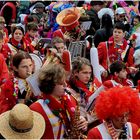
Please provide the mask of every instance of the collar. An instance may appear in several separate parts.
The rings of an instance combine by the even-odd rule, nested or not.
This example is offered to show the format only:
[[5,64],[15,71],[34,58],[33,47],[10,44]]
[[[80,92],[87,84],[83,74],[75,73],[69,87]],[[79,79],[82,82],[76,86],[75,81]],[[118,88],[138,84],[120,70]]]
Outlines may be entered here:
[[16,47],[16,45],[17,47],[20,42],[16,41],[13,37],[10,39],[10,43],[14,46]]

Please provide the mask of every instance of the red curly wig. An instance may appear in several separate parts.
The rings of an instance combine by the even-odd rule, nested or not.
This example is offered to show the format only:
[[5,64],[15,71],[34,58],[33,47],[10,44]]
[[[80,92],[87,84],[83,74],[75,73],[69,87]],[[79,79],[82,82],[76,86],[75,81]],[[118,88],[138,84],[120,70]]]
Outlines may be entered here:
[[122,115],[126,112],[129,112],[130,114],[129,118],[131,119],[128,121],[135,123],[140,126],[140,100],[138,95],[138,91],[133,89],[129,87],[125,87],[125,86],[123,87],[116,87],[110,88],[110,89],[106,91],[102,91],[96,101],[95,108],[96,113],[99,119],[104,120],[110,119],[116,117],[118,117]]

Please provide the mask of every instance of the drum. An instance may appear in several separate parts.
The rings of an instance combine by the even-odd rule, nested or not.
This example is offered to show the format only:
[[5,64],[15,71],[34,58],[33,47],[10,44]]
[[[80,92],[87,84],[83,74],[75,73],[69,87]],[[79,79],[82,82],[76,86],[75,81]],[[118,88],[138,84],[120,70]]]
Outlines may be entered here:
[[30,55],[32,58],[34,62],[35,67],[34,71],[36,71],[40,69],[42,67],[43,63],[42,58],[36,54],[32,53],[30,53]]

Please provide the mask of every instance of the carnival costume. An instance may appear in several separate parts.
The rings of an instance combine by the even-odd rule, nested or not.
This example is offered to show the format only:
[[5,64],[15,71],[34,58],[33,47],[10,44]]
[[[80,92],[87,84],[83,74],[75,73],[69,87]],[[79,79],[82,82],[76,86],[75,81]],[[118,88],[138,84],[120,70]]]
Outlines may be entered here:
[[43,94],[43,99],[41,99],[36,102],[30,106],[31,109],[40,113],[44,117],[46,124],[46,129],[44,134],[42,138],[49,139],[61,139],[65,137],[64,134],[67,134],[69,129],[70,129],[70,124],[72,116],[73,118],[75,107],[72,103],[68,97],[69,96],[64,95],[60,98],[60,102],[57,101],[53,96],[49,95],[47,95]]
[[109,40],[110,41],[105,42],[101,42],[98,47],[98,51],[99,61],[100,65],[103,66],[104,69],[107,70],[108,70],[110,63],[111,65],[114,61],[118,60],[125,61],[124,58],[125,60],[126,55],[128,55],[127,57],[127,58],[126,62],[127,66],[132,66],[134,65],[133,58],[134,49],[132,48],[131,47],[128,54],[127,53],[129,47],[126,40],[124,39],[123,43],[122,45],[118,45],[114,46],[114,40],[112,36]]
[[[139,121],[140,115],[140,101],[138,95],[138,91],[134,90],[129,87],[115,87],[105,91],[101,92],[99,96],[96,101],[95,108],[96,113],[99,119],[103,120],[103,123],[94,128],[91,129],[88,133],[88,138],[91,139],[139,139],[140,137],[140,135],[138,131],[138,126],[140,125]],[[128,112],[129,118],[128,122],[124,124],[123,125],[122,129],[116,129],[112,121],[113,118],[118,118],[126,112]],[[134,103],[135,101],[135,105]]]

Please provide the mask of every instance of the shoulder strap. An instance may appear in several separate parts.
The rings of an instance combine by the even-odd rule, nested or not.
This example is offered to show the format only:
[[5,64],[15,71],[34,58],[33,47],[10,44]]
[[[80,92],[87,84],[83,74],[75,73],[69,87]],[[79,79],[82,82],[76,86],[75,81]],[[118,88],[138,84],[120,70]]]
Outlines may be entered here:
[[109,58],[109,52],[108,54],[109,48],[109,42],[108,41],[104,42],[106,43],[107,55],[107,64],[109,69],[110,63],[111,65]]
[[124,51],[121,56],[123,61],[123,62],[127,62],[128,57],[131,46],[129,45],[127,45],[125,50]]

